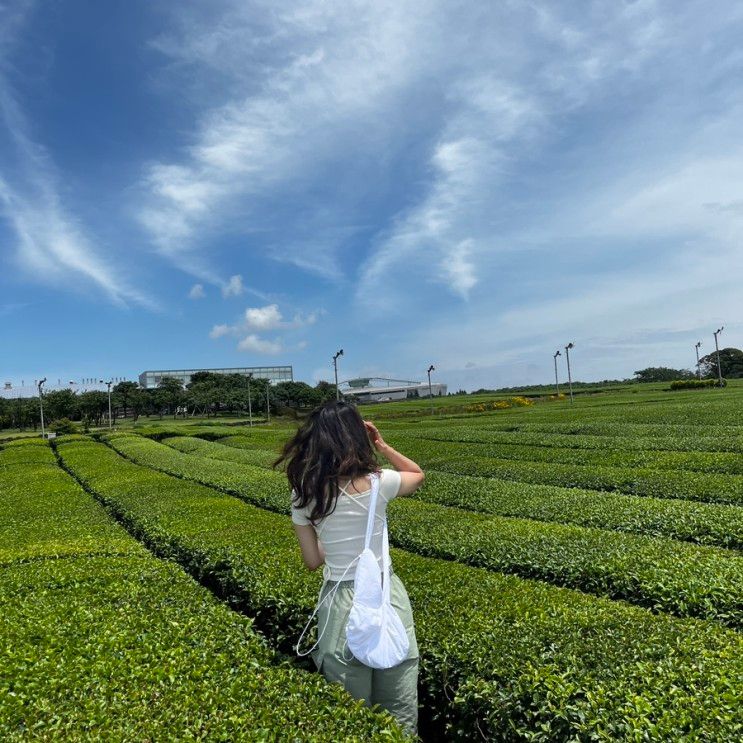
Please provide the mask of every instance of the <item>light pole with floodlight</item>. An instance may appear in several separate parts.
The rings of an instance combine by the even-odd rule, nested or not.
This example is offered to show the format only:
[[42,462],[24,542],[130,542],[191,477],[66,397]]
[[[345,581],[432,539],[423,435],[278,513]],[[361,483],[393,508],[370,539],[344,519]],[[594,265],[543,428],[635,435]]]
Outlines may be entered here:
[[337,358],[344,354],[343,349],[339,349],[339,350],[333,357],[334,371],[336,391],[336,400],[338,401],[340,398],[340,392],[338,386]]
[[558,397],[560,393],[559,388],[558,374],[557,363],[557,357],[561,355],[560,349],[553,355],[554,367],[555,377],[556,389],[556,393]]
[[701,374],[699,354],[699,349],[703,342],[699,341],[695,344],[696,358],[696,362],[697,376],[700,381],[701,379]]
[[249,411],[249,424],[252,428],[253,425],[252,412],[251,389],[250,386],[250,382],[253,376],[253,372],[247,374],[248,395]]
[[[109,425],[109,429],[113,428],[112,427],[112,418],[111,395],[111,386],[114,381],[110,380],[104,383],[107,385],[108,395],[108,403]],[[99,383],[103,384],[104,380],[100,379]]]
[[47,381],[46,377],[38,382],[39,397],[40,403],[40,408],[41,428],[42,438],[45,438],[44,418],[43,407],[43,396],[42,385]]
[[427,370],[428,379],[429,393],[429,397],[433,398],[432,391],[431,376],[431,372],[435,370],[435,369],[434,365],[430,365],[428,369]]
[[721,367],[720,354],[718,342],[718,335],[724,330],[724,326],[721,326],[718,330],[714,332],[715,343],[717,359],[718,373],[719,386],[722,387],[723,385],[723,380],[721,371]]
[[574,343],[570,342],[569,344],[565,346],[567,365],[569,384],[570,400],[573,404],[573,395],[572,382],[570,362],[569,354],[569,350],[574,347]]

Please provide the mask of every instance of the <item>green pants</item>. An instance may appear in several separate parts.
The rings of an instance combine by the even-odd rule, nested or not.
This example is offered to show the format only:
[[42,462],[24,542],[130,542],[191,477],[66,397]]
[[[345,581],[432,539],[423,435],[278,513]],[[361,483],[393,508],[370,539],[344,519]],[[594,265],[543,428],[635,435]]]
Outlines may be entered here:
[[398,613],[408,633],[410,648],[406,659],[399,665],[389,669],[374,669],[363,664],[351,654],[346,641],[346,626],[353,601],[353,580],[335,581],[325,581],[320,592],[321,601],[331,589],[338,585],[335,595],[321,606],[318,612],[318,633],[325,627],[318,646],[312,656],[318,668],[328,681],[340,683],[353,697],[364,700],[368,707],[377,705],[390,712],[410,734],[417,734],[418,700],[417,685],[419,656],[411,606],[407,592],[400,578],[393,571],[390,584],[391,602]]

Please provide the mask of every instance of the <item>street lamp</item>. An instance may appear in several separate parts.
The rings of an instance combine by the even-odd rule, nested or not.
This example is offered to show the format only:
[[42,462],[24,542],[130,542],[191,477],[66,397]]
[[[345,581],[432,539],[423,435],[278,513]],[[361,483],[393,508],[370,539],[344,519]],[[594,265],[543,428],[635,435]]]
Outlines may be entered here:
[[574,347],[574,343],[570,342],[569,344],[565,346],[567,365],[569,384],[569,388],[571,405],[573,402],[573,396],[572,383],[570,361],[569,354],[569,350]]
[[701,374],[699,354],[699,349],[703,342],[699,341],[695,344],[696,358],[696,362],[697,376],[700,381],[701,379]]
[[[113,428],[112,427],[112,419],[111,396],[111,386],[114,381],[110,380],[104,383],[107,384],[108,394],[108,403],[109,425],[109,429]],[[100,379],[99,383],[103,384],[104,380]]]
[[553,356],[555,376],[556,389],[556,393],[558,397],[560,393],[559,388],[558,374],[557,363],[557,357],[561,355],[560,350],[557,350]]
[[343,355],[343,349],[340,349],[333,357],[334,370],[336,391],[336,400],[338,401],[340,398],[340,394],[338,386],[337,360],[339,356]]
[[431,400],[431,415],[434,412],[433,399],[431,379],[431,372],[435,370],[434,365],[430,365],[427,370],[428,380],[429,392],[429,396]]
[[435,367],[431,364],[427,370],[428,380],[429,391],[429,395],[431,398],[433,397],[432,392],[431,376],[431,372],[435,370]]
[[724,330],[724,326],[721,326],[718,330],[714,332],[715,343],[717,359],[718,373],[719,386],[722,387],[723,386],[723,382],[721,370],[721,365],[719,348],[718,341],[718,335]]
[[249,414],[249,424],[252,428],[253,425],[252,412],[251,389],[250,386],[250,382],[253,376],[253,372],[247,374],[248,392]]
[[38,382],[37,387],[38,385],[39,394],[40,406],[41,428],[42,438],[45,438],[44,420],[43,405],[43,398],[42,385],[47,381],[46,377]]

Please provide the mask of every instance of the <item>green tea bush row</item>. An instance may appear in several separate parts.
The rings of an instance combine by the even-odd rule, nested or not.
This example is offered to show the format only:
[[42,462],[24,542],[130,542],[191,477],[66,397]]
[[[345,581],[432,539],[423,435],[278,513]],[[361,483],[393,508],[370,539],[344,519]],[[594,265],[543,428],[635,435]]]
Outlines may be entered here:
[[605,466],[680,471],[692,471],[738,475],[743,474],[743,456],[737,453],[721,452],[704,452],[644,450],[626,451],[619,448],[586,449],[553,445],[536,445],[520,444],[515,441],[504,443],[496,443],[454,440],[437,436],[431,436],[425,433],[415,436],[404,436],[394,435],[394,440],[400,443],[400,450],[404,451],[408,441],[436,441],[446,445],[452,457],[475,455],[488,458],[535,462],[542,462],[590,466],[598,465]]
[[[423,704],[446,724],[446,739],[534,740],[698,739],[723,741],[737,738],[743,722],[738,694],[743,678],[743,637],[712,622],[679,619],[550,585],[394,550],[393,565],[404,581],[413,604],[421,656],[421,687]],[[295,642],[317,598],[321,578],[304,570],[290,520],[216,491],[130,463],[100,444],[73,442],[57,447],[66,465],[160,553],[174,556],[203,580],[211,581],[229,601],[256,616],[274,643],[287,649]]]
[[597,435],[550,432],[497,430],[482,427],[464,426],[458,424],[445,427],[437,426],[399,429],[399,432],[422,438],[445,441],[470,442],[499,445],[510,444],[546,447],[634,452],[650,452],[654,451],[711,453],[715,452],[743,454],[743,438],[713,437],[698,435],[672,436],[655,436],[621,435],[617,432],[612,435]]
[[[252,446],[244,446],[234,447],[221,444],[222,439],[216,442],[208,441],[194,437],[172,437],[164,439],[162,443],[181,452],[189,454],[195,454],[225,461],[231,461],[268,468],[276,460],[278,455],[276,451],[272,449],[256,448]],[[246,441],[245,437],[233,437],[241,442]],[[219,452],[219,456],[210,456],[214,451]]]
[[[537,578],[595,593],[625,599],[644,606],[681,615],[716,619],[735,626],[743,622],[743,558],[732,552],[667,540],[575,526],[483,515],[428,503],[399,499],[391,510],[390,537],[392,543],[421,554],[444,557],[496,570]],[[153,441],[131,436],[111,439],[112,446],[137,463],[216,487],[282,513],[289,513],[290,500],[284,475],[252,466],[181,454]]]
[[[635,423],[624,420],[619,416],[615,418],[593,420],[583,415],[575,416],[573,420],[562,417],[556,422],[554,418],[549,420],[539,419],[531,415],[507,421],[494,422],[486,416],[469,420],[465,424],[473,430],[487,431],[526,432],[548,434],[580,435],[636,437],[642,438],[659,437],[663,439],[676,438],[686,439],[700,437],[706,439],[721,439],[734,442],[738,446],[743,440],[743,425],[696,425],[689,423],[663,423],[659,422]],[[401,426],[385,423],[385,431],[389,425],[390,430],[413,431],[427,428],[432,423],[424,422],[419,424]],[[462,426],[461,420],[457,425]]]
[[[403,740],[399,729],[387,716],[375,715],[315,674],[308,674],[280,661],[253,628],[250,620],[233,612],[185,575],[178,566],[157,559],[107,516],[105,512],[55,461],[47,445],[48,463],[2,467],[8,452],[0,452],[0,561],[0,708],[0,737],[4,740],[239,740],[296,739]],[[35,453],[17,448],[12,454]]]
[[116,555],[144,555],[145,551],[108,517],[105,513],[57,464],[51,448],[45,441],[43,446],[34,445],[18,446],[0,451],[0,567],[14,562],[72,556],[83,554]]
[[[664,536],[686,541],[743,550],[743,509],[736,506],[620,494],[603,491],[516,482],[485,477],[474,477],[427,470],[425,484],[413,497],[433,503],[498,515],[572,524],[656,536]],[[163,443],[184,452],[214,459],[269,467],[275,458],[275,451],[248,448],[244,438],[237,436],[210,442],[188,437],[166,438]]]
[[393,436],[389,441],[424,467],[448,472],[526,482],[597,490],[618,491],[638,495],[665,498],[677,498],[716,503],[743,504],[743,476],[692,472],[679,472],[636,467],[617,467],[598,465],[575,465],[547,462],[534,462],[491,458],[455,452],[449,442],[415,440],[411,436],[401,440]]
[[439,557],[579,589],[591,593],[629,601],[653,610],[717,620],[736,628],[743,628],[743,557],[717,548],[701,547],[671,540],[625,534],[569,525],[490,516],[403,498],[390,505],[390,539],[396,546],[424,555]]
[[722,385],[717,378],[713,378],[704,380],[698,379],[675,380],[670,383],[670,389],[673,390],[698,389],[715,387],[719,386],[725,386],[726,380],[722,379]]

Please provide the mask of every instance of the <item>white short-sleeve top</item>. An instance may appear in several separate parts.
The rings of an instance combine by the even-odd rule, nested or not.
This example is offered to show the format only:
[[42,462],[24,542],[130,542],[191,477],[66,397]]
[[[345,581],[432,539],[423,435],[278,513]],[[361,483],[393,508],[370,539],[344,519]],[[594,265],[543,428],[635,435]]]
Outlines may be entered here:
[[[347,566],[364,550],[365,535],[370,504],[371,489],[356,493],[346,487],[340,489],[335,510],[313,526],[325,551],[325,565],[323,574],[325,580],[346,580],[353,579],[355,574],[355,564],[346,571]],[[397,470],[385,468],[380,471],[380,485],[375,512],[375,525],[372,533],[371,548],[377,558],[381,571],[382,541],[383,527],[387,504],[398,495],[402,478]],[[292,504],[292,521],[299,525],[310,525],[311,504],[302,508],[298,508]]]

